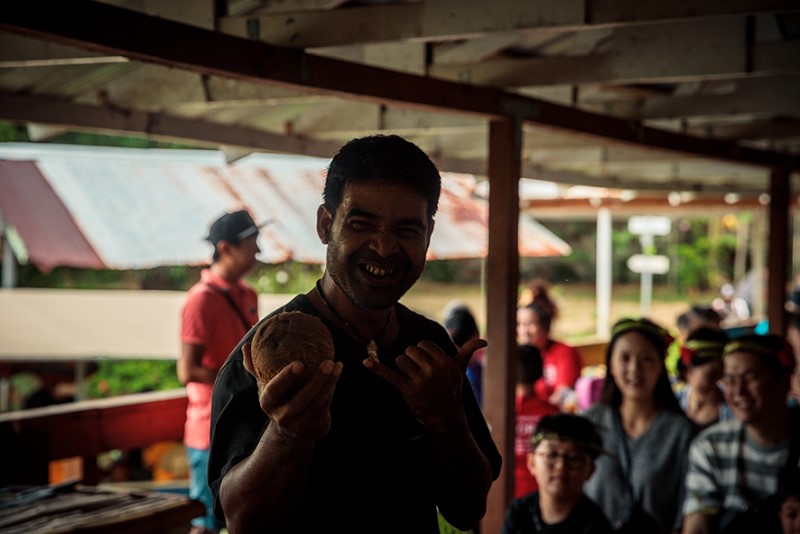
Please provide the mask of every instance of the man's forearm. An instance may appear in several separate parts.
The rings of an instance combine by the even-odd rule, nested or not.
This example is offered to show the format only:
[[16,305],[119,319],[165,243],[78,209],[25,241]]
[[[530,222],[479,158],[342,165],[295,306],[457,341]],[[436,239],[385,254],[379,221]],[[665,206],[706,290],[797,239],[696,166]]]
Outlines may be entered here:
[[238,534],[249,532],[281,532],[289,530],[305,488],[315,442],[308,443],[285,434],[273,425],[268,425],[258,445],[252,454],[229,471],[222,480],[220,491],[220,498],[229,530]]
[[454,526],[463,530],[467,530],[475,526],[485,513],[486,499],[493,480],[490,463],[475,441],[466,423],[456,427],[452,427],[436,434],[435,440],[437,463],[440,467],[437,476],[439,491],[438,506],[444,517]]

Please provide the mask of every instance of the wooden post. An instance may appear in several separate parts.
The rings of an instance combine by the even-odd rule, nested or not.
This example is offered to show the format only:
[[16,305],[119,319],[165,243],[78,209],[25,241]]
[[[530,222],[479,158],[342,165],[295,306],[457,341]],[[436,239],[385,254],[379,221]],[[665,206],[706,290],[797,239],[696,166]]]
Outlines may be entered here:
[[791,243],[789,239],[789,211],[791,191],[790,174],[787,170],[778,168],[771,171],[770,182],[769,226],[768,275],[767,308],[770,331],[781,335],[785,334],[786,320],[785,304],[786,298],[786,281],[790,278],[787,272],[791,255]]
[[486,515],[481,525],[481,532],[488,534],[500,533],[506,509],[513,495],[515,412],[514,396],[516,367],[516,306],[519,283],[518,224],[519,216],[519,203],[518,184],[521,170],[521,122],[513,119],[491,121],[489,128],[489,145],[488,174],[490,182],[488,251],[486,276],[487,298],[487,338],[489,342],[484,379],[484,411],[494,439],[503,458],[503,467],[499,478],[493,485],[488,498]]

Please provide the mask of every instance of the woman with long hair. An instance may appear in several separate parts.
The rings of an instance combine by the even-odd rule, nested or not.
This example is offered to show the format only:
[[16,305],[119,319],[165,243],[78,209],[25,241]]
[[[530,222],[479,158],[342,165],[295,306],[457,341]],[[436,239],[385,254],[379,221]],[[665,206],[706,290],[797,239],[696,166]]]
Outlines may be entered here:
[[646,318],[621,320],[614,325],[606,354],[607,371],[601,400],[583,414],[602,429],[604,447],[613,454],[600,457],[597,462],[597,470],[587,484],[585,493],[600,505],[615,528],[624,528],[626,532],[680,532],[681,510],[689,444],[694,434],[694,425],[683,413],[671,388],[664,363],[666,352],[672,338],[664,328]]

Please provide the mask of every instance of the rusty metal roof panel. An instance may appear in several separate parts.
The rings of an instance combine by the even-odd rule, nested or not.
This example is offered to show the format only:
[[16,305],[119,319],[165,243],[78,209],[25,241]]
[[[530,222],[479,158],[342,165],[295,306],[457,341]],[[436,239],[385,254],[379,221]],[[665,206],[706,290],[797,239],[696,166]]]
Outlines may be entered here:
[[11,224],[25,243],[29,259],[45,272],[59,265],[87,268],[103,268],[102,262],[66,208],[34,162],[24,161],[0,161],[0,213],[7,223]]
[[[136,269],[167,265],[195,265],[210,262],[212,247],[204,238],[211,221],[225,211],[244,208],[249,210],[257,222],[273,219],[259,234],[260,262],[277,263],[289,260],[310,263],[324,263],[326,250],[316,235],[315,216],[317,207],[322,201],[322,191],[328,160],[298,156],[256,154],[228,166],[221,152],[198,150],[124,149],[103,147],[39,145],[9,143],[0,145],[0,157],[9,160],[32,160],[104,266],[115,269]],[[444,175],[442,198],[429,254],[430,259],[447,259],[481,257],[487,252],[487,208],[485,200],[474,197],[461,175]],[[563,254],[570,247],[542,227],[522,221],[520,254],[533,256]],[[51,217],[49,210],[33,210],[37,218],[46,221]],[[13,195],[12,191],[0,190],[3,196]]]

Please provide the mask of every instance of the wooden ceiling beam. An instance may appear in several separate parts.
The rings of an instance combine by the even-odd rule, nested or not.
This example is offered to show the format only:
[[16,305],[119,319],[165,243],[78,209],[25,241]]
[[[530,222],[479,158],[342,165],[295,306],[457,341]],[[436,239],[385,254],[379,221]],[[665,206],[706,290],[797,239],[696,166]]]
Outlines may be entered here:
[[798,11],[800,6],[792,0],[742,0],[735,2],[716,0],[700,2],[693,0],[676,0],[656,3],[633,0],[544,0],[536,2],[525,0],[505,0],[490,2],[465,2],[461,0],[427,0],[423,2],[396,3],[320,11],[310,11],[265,15],[251,15],[221,18],[219,28],[227,33],[262,40],[271,44],[303,48],[408,40],[440,41],[457,39],[478,34],[550,28],[565,31],[648,24],[672,20],[707,19],[737,15]]
[[[463,113],[485,118],[514,117],[538,126],[604,138],[611,141],[692,154],[749,165],[795,169],[800,169],[800,158],[761,150],[740,147],[733,143],[704,139],[648,128],[638,124],[525,97],[496,89],[471,86],[334,60],[231,36],[86,0],[52,4],[48,17],[42,17],[38,6],[28,3],[15,3],[0,12],[0,29],[99,52],[123,55],[132,59],[260,84],[285,86],[296,89],[336,94],[347,98],[402,105],[441,112]],[[135,28],[137,31],[120,31],[120,28]]]
[[747,47],[746,28],[743,20],[733,18],[707,21],[692,21],[615,29],[611,45],[603,53],[565,57],[545,57],[529,59],[498,59],[465,64],[433,64],[428,71],[429,75],[449,80],[456,80],[480,85],[504,87],[521,87],[565,84],[610,83],[619,84],[681,82],[783,74],[800,72],[800,43],[792,42],[756,43]]
[[65,126],[71,128],[130,133],[158,139],[179,140],[216,148],[222,146],[235,147],[250,150],[269,151],[329,158],[338,150],[340,144],[272,133],[266,131],[176,117],[161,113],[154,113],[125,109],[76,104],[64,101],[60,102],[47,98],[0,93],[0,118],[14,122],[46,124],[52,126]]

